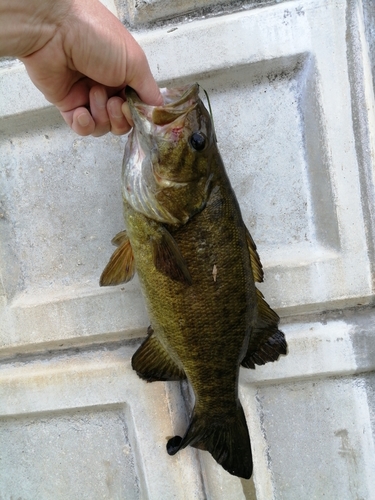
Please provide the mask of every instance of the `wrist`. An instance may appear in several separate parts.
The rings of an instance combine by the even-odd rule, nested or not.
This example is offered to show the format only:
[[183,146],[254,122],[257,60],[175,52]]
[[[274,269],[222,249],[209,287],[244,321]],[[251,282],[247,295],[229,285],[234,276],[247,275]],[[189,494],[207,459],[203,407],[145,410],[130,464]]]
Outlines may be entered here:
[[71,0],[65,0],[58,1],[54,0],[0,0],[0,56],[11,56],[19,58],[25,57],[35,52],[43,47],[53,37],[62,21],[68,13]]

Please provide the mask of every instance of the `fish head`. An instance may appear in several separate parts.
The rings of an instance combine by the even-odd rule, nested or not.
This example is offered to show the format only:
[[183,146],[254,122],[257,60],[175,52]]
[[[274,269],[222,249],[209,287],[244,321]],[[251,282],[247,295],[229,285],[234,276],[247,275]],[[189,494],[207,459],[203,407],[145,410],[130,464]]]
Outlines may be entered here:
[[164,99],[163,106],[151,106],[142,102],[134,90],[128,88],[126,92],[127,99],[134,123],[133,129],[130,135],[125,153],[124,164],[123,187],[124,196],[133,208],[156,220],[169,224],[179,225],[184,224],[195,214],[203,209],[209,196],[212,160],[216,150],[216,140],[211,118],[199,96],[199,84],[171,89],[160,89]]

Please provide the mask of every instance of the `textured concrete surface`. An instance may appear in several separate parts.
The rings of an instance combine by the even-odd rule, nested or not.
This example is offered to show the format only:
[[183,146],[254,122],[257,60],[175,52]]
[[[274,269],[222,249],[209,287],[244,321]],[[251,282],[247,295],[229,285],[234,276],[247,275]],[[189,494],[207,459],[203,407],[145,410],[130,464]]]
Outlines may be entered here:
[[140,25],[162,19],[168,19],[188,13],[193,10],[205,7],[212,7],[221,2],[202,0],[190,0],[176,1],[172,2],[168,0],[117,0],[117,4],[120,16],[122,19],[132,25]]
[[[137,37],[148,54],[153,71],[162,84],[199,80],[210,93],[220,148],[243,210],[244,217],[257,242],[266,273],[263,289],[269,301],[283,315],[368,303],[372,301],[370,251],[361,181],[356,154],[354,125],[351,119],[351,98],[345,48],[346,31],[345,2],[331,3],[319,8],[320,2],[310,0],[300,9],[294,2],[190,23],[169,34],[163,29],[141,34]],[[137,287],[132,283],[124,289],[98,291],[97,280],[111,251],[110,238],[123,227],[119,180],[124,139],[109,137],[101,139],[77,138],[62,124],[59,114],[36,103],[33,111],[29,99],[10,93],[3,114],[16,107],[17,113],[2,121],[2,208],[1,231],[6,245],[2,245],[3,286],[11,306],[3,310],[1,323],[6,330],[4,349],[38,343],[73,342],[82,337],[98,337],[122,331],[134,332],[147,325]],[[2,89],[25,77],[18,65],[15,70],[2,72]],[[193,52],[200,51],[200,58],[175,57],[184,52],[187,42]],[[241,44],[231,44],[234,32]],[[101,303],[104,313],[97,318]]]
[[8,444],[2,451],[3,466],[0,472],[0,498],[7,498],[7,492],[11,491],[15,498],[27,498],[32,490],[34,498],[44,499],[53,498],[78,498],[90,500],[94,498],[127,498],[131,500],[140,499],[139,480],[134,471],[134,454],[129,442],[126,423],[122,409],[116,407],[111,410],[102,409],[94,410],[80,410],[63,413],[38,415],[15,419],[11,418],[2,420],[0,430],[0,440]]
[[275,498],[287,499],[307,498],[314,500],[337,498],[364,499],[374,498],[373,481],[375,472],[374,453],[374,445],[364,385],[364,377],[350,377],[352,378],[316,380],[263,388],[257,391],[256,397],[264,438],[268,442],[269,465],[273,474],[273,484],[275,491]]
[[[0,481],[0,493],[7,499],[16,494],[26,499],[108,498],[123,499],[125,488],[131,498],[163,498],[180,499],[201,498],[202,485],[200,475],[196,473],[196,450],[188,449],[174,457],[168,457],[165,446],[167,437],[174,433],[181,433],[186,424],[185,407],[178,384],[147,384],[139,379],[130,366],[130,358],[135,346],[111,346],[80,352],[72,351],[2,364],[0,370],[0,415],[1,443],[0,478],[6,478],[5,484]],[[44,482],[47,474],[51,475],[55,490]],[[21,471],[28,471],[29,482],[23,482]],[[38,465],[33,465],[33,460],[38,461]],[[190,489],[184,490],[187,482]]]
[[[100,290],[97,280],[112,251],[110,240],[123,226],[119,179],[125,139],[112,136],[97,139],[76,137],[30,82],[21,63],[5,60],[0,69],[0,499],[44,500],[76,498],[287,500],[316,499],[373,500],[375,476],[375,403],[374,222],[374,179],[375,137],[373,4],[368,0],[306,0],[286,2],[238,2],[241,11],[214,16],[222,7],[221,2],[209,2],[212,15],[192,20],[188,10],[201,8],[203,2],[112,2],[105,3],[114,12],[126,8],[134,16],[127,21],[150,26],[135,33],[161,86],[198,81],[209,92],[220,149],[248,226],[256,240],[265,270],[264,294],[281,316],[290,354],[279,362],[241,372],[240,393],[249,425],[255,464],[253,481],[242,481],[225,473],[207,453],[189,448],[170,458],[164,450],[167,438],[185,429],[190,406],[187,388],[175,383],[145,384],[131,369],[130,358],[149,326],[137,280],[124,286]],[[165,18],[183,15],[173,27]]]

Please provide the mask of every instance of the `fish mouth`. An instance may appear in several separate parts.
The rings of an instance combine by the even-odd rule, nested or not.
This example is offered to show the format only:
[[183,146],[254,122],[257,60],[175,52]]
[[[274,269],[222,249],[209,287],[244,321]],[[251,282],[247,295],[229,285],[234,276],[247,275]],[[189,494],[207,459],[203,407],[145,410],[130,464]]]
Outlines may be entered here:
[[[202,176],[201,172],[195,172],[187,167],[183,156],[181,163],[185,168],[182,172],[178,159],[180,153],[189,155],[190,150],[188,141],[191,134],[191,129],[197,126],[200,122],[197,116],[202,105],[199,95],[199,84],[194,84],[172,89],[165,88],[160,89],[163,97],[163,104],[158,106],[144,104],[133,88],[127,87],[125,91],[127,102],[134,122],[134,126],[130,134],[125,150],[122,181],[124,198],[134,210],[143,214],[149,218],[166,224],[177,225],[186,223],[192,211],[196,212],[196,200],[189,201],[193,191],[190,186],[198,184]],[[174,200],[180,195],[179,202],[182,206],[173,206]],[[173,164],[170,169],[168,163],[170,159]],[[206,197],[206,190],[201,197]],[[175,191],[180,191],[178,196]]]
[[[154,106],[146,104],[141,100],[136,92],[131,87],[127,87],[125,91],[127,100],[135,125],[139,137],[143,136],[143,141],[148,142],[147,137],[158,137],[163,140],[174,143],[178,141],[184,129],[186,116],[197,106],[199,99],[199,84],[195,84],[182,86],[177,88],[161,88],[160,91],[163,97],[164,104],[160,106]],[[170,188],[180,188],[186,186],[188,182],[172,178],[166,177],[157,172],[157,166],[152,163],[151,168],[152,172],[159,189]],[[152,149],[151,143],[149,148]]]
[[131,87],[126,88],[125,93],[133,118],[137,123],[137,117],[145,119],[151,124],[162,127],[171,124],[179,118],[184,116],[194,109],[197,104],[199,97],[199,86],[197,83],[172,89],[164,88],[160,89],[164,102],[163,106],[154,106],[145,104]]

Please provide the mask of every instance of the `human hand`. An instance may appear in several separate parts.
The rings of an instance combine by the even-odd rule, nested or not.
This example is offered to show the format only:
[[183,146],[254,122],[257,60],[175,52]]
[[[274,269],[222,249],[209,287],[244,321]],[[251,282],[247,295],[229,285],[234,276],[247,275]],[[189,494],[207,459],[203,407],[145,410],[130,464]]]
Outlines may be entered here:
[[[14,55],[23,61],[31,79],[48,100],[58,108],[66,122],[77,134],[100,136],[110,131],[115,134],[123,134],[129,131],[132,125],[125,117],[121,110],[125,97],[122,91],[127,84],[135,89],[144,102],[155,105],[162,104],[162,98],[158,87],[152,75],[144,52],[118,19],[97,0],[30,0],[26,3],[22,0],[12,0],[13,5],[18,4],[17,19],[21,19],[28,29],[20,31],[18,35],[22,40],[18,42],[17,49],[3,55]],[[0,0],[0,17],[4,10],[4,0]],[[31,10],[35,15],[28,18],[26,9]],[[17,28],[13,27],[13,36],[17,37]],[[31,19],[33,26],[27,26]]]

